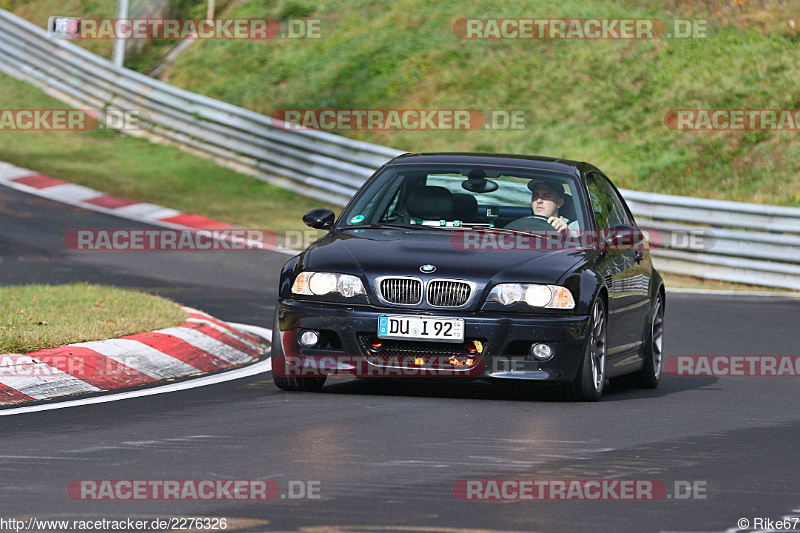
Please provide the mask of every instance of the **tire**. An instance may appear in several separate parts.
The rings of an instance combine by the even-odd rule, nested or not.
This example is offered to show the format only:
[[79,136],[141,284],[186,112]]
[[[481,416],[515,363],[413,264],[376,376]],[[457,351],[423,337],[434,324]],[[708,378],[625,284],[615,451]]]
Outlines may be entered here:
[[644,349],[644,367],[636,372],[624,377],[623,383],[632,387],[651,389],[655,389],[659,384],[663,368],[663,338],[664,316],[664,303],[660,290],[655,301],[650,319],[646,325],[648,331]]
[[326,376],[316,377],[289,377],[277,376],[273,371],[273,380],[276,386],[282,390],[291,391],[319,392],[323,387],[326,380]]
[[593,304],[590,316],[589,330],[586,341],[581,367],[575,379],[567,388],[568,399],[575,401],[597,401],[602,396],[605,380],[605,376],[607,329],[607,317],[606,306],[602,297],[598,297]]

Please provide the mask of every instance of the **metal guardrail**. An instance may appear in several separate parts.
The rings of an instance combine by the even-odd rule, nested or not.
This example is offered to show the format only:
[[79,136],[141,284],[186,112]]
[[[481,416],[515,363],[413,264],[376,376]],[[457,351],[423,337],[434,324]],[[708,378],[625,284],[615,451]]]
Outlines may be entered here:
[[621,190],[623,195],[641,227],[659,232],[661,246],[652,252],[656,266],[662,271],[718,280],[800,290],[800,209],[787,207],[673,196],[626,190]]
[[275,127],[271,118],[239,107],[183,90],[130,70],[117,68],[110,62],[67,41],[49,39],[44,30],[6,11],[0,10],[0,71],[40,86],[53,96],[78,107],[89,107],[99,111],[101,118],[110,106],[123,110],[140,110],[146,118],[146,129],[127,133],[147,136],[163,142],[168,142],[213,158],[221,164],[306,195],[340,205],[346,202],[375,168],[402,152],[324,132],[287,130]]
[[[49,39],[43,29],[0,9],[0,71],[43,88],[49,94],[76,107],[93,108],[103,120],[109,108],[141,111],[148,127],[129,133],[172,144],[212,159],[225,166],[300,193],[337,205],[343,205],[374,170],[401,151],[318,131],[277,129],[272,118],[168,85],[147,76],[119,67],[67,41]],[[663,271],[715,279],[800,290],[800,209],[662,195],[625,190],[623,194],[642,227],[660,232],[664,244],[652,253],[657,267]],[[708,228],[703,237],[690,242],[683,238],[699,227]]]

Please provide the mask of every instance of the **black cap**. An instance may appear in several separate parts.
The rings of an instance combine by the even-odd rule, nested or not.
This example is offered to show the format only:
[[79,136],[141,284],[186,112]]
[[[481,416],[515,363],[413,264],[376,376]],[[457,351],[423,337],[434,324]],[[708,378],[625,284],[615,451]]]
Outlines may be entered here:
[[561,198],[564,198],[566,194],[564,191],[563,184],[537,178],[528,182],[527,187],[533,192],[536,185],[540,184],[540,183],[545,185],[555,192],[555,194]]

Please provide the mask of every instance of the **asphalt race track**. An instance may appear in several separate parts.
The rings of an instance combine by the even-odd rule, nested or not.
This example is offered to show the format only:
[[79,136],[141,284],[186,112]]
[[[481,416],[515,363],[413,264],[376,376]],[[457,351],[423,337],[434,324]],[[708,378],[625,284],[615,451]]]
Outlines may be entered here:
[[[612,389],[597,404],[563,403],[542,392],[529,401],[504,399],[485,383],[455,384],[436,380],[399,382],[336,380],[320,394],[281,392],[265,372],[249,378],[157,396],[34,413],[0,417],[0,518],[143,519],[174,516],[227,518],[227,531],[307,530],[396,531],[522,530],[532,531],[736,531],[739,519],[800,516],[800,377],[665,377],[657,391]],[[146,289],[231,321],[270,327],[278,272],[287,256],[269,252],[71,252],[62,241],[68,229],[142,228],[146,226],[60,204],[0,187],[0,279],[3,284],[85,281]],[[667,293],[666,355],[800,355],[800,299]],[[453,485],[464,479],[584,479],[661,480],[668,496],[657,501],[543,501],[493,502],[462,501],[454,496]],[[82,479],[273,479],[284,495],[272,501],[80,501],[67,495],[68,483]],[[289,499],[289,482],[312,482],[319,499]],[[688,500],[674,490],[677,484],[702,489]]]

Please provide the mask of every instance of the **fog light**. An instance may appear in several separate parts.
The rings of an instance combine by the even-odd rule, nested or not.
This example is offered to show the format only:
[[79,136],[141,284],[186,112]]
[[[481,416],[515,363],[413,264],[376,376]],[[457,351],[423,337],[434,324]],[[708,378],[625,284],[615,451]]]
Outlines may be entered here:
[[319,332],[312,330],[306,330],[301,333],[299,339],[300,344],[306,347],[312,347],[317,345],[319,341]]
[[537,343],[532,345],[531,352],[531,356],[541,361],[546,360],[552,357],[553,353],[552,349],[549,345],[541,343]]

